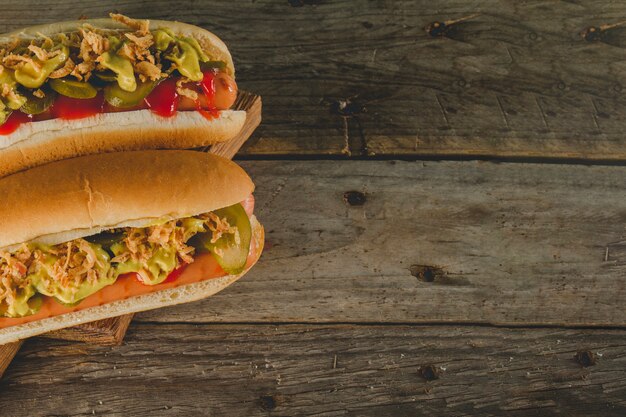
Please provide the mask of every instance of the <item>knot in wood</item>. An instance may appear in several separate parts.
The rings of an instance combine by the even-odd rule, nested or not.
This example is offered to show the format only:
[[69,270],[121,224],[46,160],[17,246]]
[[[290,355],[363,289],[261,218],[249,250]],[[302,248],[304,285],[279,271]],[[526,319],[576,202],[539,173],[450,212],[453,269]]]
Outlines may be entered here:
[[261,408],[266,411],[270,411],[276,408],[276,401],[274,397],[270,395],[262,395],[259,400]]
[[580,351],[576,353],[575,357],[574,357],[577,363],[584,367],[588,367],[593,366],[597,363],[596,356],[593,352],[589,351]]
[[435,281],[437,278],[441,278],[444,274],[443,270],[439,268],[429,266],[425,265],[410,265],[410,273],[419,280],[421,281],[430,283]]
[[353,101],[349,98],[345,99],[341,99],[330,102],[330,107],[331,113],[345,117],[350,117],[366,112],[366,108],[364,104],[356,101]]
[[439,379],[440,373],[440,372],[439,368],[432,365],[425,365],[427,366],[422,366],[418,369],[420,376],[426,380],[427,381],[431,381]]
[[435,21],[427,25],[425,29],[429,36],[434,37],[444,37],[447,33],[449,26],[444,22]]
[[314,5],[318,4],[321,0],[288,0],[288,4],[289,3],[291,7],[301,7],[307,5]]
[[592,42],[601,40],[602,31],[599,28],[592,26],[591,27],[584,29],[581,33],[582,38],[586,41]]

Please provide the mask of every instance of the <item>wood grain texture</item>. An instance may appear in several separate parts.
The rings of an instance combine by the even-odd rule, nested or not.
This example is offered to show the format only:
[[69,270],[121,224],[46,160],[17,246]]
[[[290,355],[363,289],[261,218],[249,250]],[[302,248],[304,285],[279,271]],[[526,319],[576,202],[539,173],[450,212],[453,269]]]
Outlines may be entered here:
[[117,345],[121,344],[133,317],[133,313],[121,316],[113,317],[73,327],[58,330],[41,335],[42,337],[102,345]]
[[[316,161],[249,161],[241,164],[256,181],[257,215],[266,228],[267,247],[258,265],[246,276],[225,291],[204,301],[140,314],[136,318],[143,321],[308,322],[398,322],[427,323],[462,322],[506,325],[625,326],[623,304],[626,299],[626,189],[626,168],[474,162]],[[350,206],[343,197],[348,190],[365,193],[363,205]]]
[[0,377],[2,377],[7,368],[19,350],[23,342],[19,341],[3,345],[0,345]]
[[[359,416],[512,416],[547,415],[587,416],[591,415],[622,416],[626,413],[626,332],[611,330],[513,329],[444,326],[196,325],[140,324],[133,322],[124,345],[110,348],[29,339],[0,384],[0,406],[7,417],[89,416],[93,414],[111,416],[292,416],[309,415],[332,416],[352,415]],[[577,360],[576,356],[594,358],[589,362]]]
[[[33,1],[13,0],[4,2],[0,30],[80,16],[99,17],[114,9],[137,17],[176,19],[198,24],[214,31],[226,41],[233,53],[241,87],[261,94],[266,102],[266,121],[243,152],[249,155],[468,155],[520,157],[557,157],[625,160],[626,152],[622,121],[626,118],[624,55],[626,10],[620,2],[586,1],[527,1],[487,0],[468,3],[464,0],[398,0],[382,2],[364,0],[320,1],[240,1],[236,2],[143,0],[131,2],[71,0],[45,8],[45,13],[32,12],[41,7]],[[447,25],[436,32],[425,30],[437,21]],[[598,29],[593,36],[581,37],[581,32],[593,26]]]

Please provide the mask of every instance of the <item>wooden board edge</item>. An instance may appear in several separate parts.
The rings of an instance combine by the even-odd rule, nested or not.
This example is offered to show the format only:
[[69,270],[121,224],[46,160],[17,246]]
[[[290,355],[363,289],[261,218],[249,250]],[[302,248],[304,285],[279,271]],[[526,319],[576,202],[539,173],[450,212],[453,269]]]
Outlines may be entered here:
[[18,342],[9,343],[4,345],[0,345],[0,378],[3,376],[6,370],[19,350],[22,345],[23,341],[16,341]]

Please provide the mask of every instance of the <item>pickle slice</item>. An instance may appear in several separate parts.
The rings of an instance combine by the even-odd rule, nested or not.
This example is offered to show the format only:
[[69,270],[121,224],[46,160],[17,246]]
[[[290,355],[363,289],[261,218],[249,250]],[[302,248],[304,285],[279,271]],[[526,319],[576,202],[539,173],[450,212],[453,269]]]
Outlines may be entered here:
[[98,78],[103,81],[110,82],[115,82],[117,79],[117,75],[112,71],[107,71],[103,72],[95,73],[93,74]]
[[120,87],[118,83],[111,83],[104,88],[104,96],[106,101],[114,107],[123,108],[131,108],[140,105],[143,101],[152,91],[158,83],[158,81],[137,82],[137,88],[131,92],[125,90]]
[[107,250],[113,245],[123,240],[124,238],[124,232],[118,232],[104,231],[98,234],[83,238],[90,243],[100,245],[103,249]]
[[97,94],[97,90],[90,83],[66,79],[50,79],[50,87],[58,93],[71,98],[85,99],[94,98]]
[[204,71],[215,69],[222,70],[226,69],[226,63],[222,61],[209,61],[201,63],[201,70]]
[[34,96],[29,90],[24,94],[26,97],[26,102],[21,106],[20,111],[27,114],[34,115],[40,114],[48,110],[53,103],[58,93],[50,89],[44,89],[45,96],[41,98]]
[[239,242],[237,242],[234,234],[225,234],[218,240],[214,243],[211,243],[212,233],[200,233],[196,235],[190,240],[190,244],[200,251],[207,251],[211,252],[221,267],[229,274],[237,274],[242,272],[245,268],[250,247],[252,233],[250,221],[248,216],[241,204],[236,204],[213,212],[221,218],[225,218],[230,225],[237,227],[239,234]]

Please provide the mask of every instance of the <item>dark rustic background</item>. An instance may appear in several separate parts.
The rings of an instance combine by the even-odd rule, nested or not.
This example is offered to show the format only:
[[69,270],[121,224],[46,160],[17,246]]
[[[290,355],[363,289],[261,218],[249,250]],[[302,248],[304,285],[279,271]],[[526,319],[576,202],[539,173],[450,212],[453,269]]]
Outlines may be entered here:
[[100,17],[113,10],[137,17],[183,20],[209,28],[228,42],[235,59],[240,87],[264,96],[264,122],[238,157],[257,183],[258,214],[267,229],[268,248],[259,265],[244,279],[207,301],[137,315],[122,347],[100,347],[38,339],[28,341],[0,383],[0,415],[14,416],[148,415],[152,416],[433,415],[626,415],[626,192],[626,138],[626,3],[594,1],[371,1],[359,0],[141,1],[125,2],[73,0],[42,5],[32,1],[4,1],[0,30],[84,16]]

